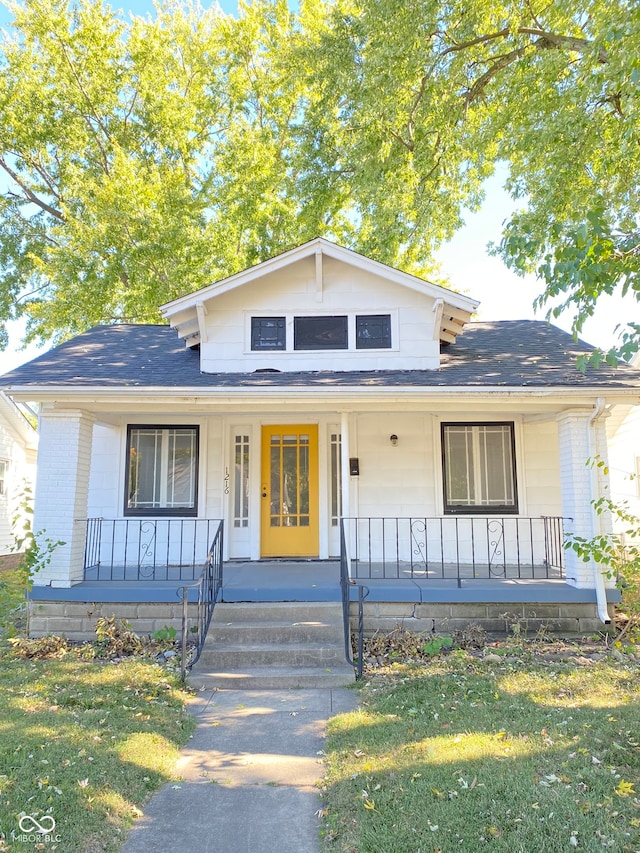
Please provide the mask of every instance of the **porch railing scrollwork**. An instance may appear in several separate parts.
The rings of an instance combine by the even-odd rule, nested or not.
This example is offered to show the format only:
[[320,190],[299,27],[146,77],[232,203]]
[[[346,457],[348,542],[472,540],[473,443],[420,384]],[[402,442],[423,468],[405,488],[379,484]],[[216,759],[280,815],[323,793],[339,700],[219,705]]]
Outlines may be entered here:
[[349,577],[354,581],[377,579],[450,580],[461,584],[466,580],[564,579],[564,518],[551,516],[531,517],[509,516],[466,517],[452,516],[448,517],[364,517],[342,519],[343,554],[349,553]]
[[102,581],[176,581],[196,579],[200,573],[203,559],[219,525],[219,519],[143,518],[116,519],[90,518],[86,520],[86,531],[84,561],[84,579]]

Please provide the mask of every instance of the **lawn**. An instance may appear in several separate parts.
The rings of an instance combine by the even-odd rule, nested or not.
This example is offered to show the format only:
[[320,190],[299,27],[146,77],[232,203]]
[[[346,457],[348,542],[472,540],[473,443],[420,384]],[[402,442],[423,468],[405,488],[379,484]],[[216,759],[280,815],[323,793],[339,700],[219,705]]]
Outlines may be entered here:
[[560,656],[545,654],[543,646],[501,656],[455,650],[418,666],[389,665],[381,674],[370,674],[362,684],[360,710],[331,719],[327,744],[327,774],[324,784],[325,812],[324,849],[352,853],[448,853],[486,849],[511,853],[550,853],[575,849],[585,851],[640,851],[640,665],[633,655],[606,652],[586,656],[578,650]]
[[[151,660],[139,657],[119,660],[82,660],[72,649],[61,657],[42,660],[17,658],[6,638],[0,641],[0,852],[46,850],[61,853],[93,853],[119,850],[128,830],[151,794],[172,778],[179,750],[188,740],[195,723],[185,710],[186,693],[181,689],[177,676]],[[24,596],[17,573],[6,569],[0,573],[0,636],[15,634],[16,606]]]
[[0,851],[45,849],[23,842],[20,836],[37,822],[46,829],[55,821],[54,839],[45,839],[46,849],[68,853],[88,853],[118,850],[142,803],[162,784],[171,779],[179,748],[188,740],[194,723],[184,710],[185,694],[179,689],[176,678],[149,661],[129,659],[119,663],[79,661],[68,654],[68,659],[36,661],[18,659],[3,649],[0,656]]

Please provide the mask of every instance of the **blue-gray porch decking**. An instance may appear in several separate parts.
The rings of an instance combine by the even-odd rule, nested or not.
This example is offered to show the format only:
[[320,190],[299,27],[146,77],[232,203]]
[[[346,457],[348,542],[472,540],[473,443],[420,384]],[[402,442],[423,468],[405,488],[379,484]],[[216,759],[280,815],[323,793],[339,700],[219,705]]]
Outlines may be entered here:
[[[529,579],[510,577],[497,579],[422,577],[381,578],[376,576],[357,579],[369,589],[367,602],[456,603],[511,603],[515,602],[558,603],[596,603],[595,590],[575,588],[559,578]],[[280,561],[230,562],[224,564],[221,600],[228,602],[313,601],[341,601],[339,560]],[[110,602],[162,602],[175,603],[182,587],[196,581],[185,577],[171,580],[86,580],[69,588],[34,586],[30,597],[35,601]],[[609,589],[606,596],[609,602],[619,602],[620,596],[616,589]],[[357,585],[352,587],[352,601],[357,599]]]

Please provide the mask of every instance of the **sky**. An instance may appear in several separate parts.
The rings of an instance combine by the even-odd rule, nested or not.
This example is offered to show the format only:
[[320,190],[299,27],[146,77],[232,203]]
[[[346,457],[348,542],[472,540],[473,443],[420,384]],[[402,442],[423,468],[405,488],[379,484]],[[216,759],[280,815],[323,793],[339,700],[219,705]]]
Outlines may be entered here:
[[[465,216],[465,225],[448,244],[442,247],[437,256],[443,271],[448,275],[452,287],[481,302],[476,319],[483,320],[527,319],[545,319],[545,309],[534,313],[533,302],[543,289],[542,283],[531,276],[523,278],[509,271],[499,259],[490,255],[487,249],[489,242],[499,242],[502,225],[514,208],[514,203],[504,189],[499,174],[487,182],[485,202],[480,211]],[[632,300],[623,300],[619,297],[601,297],[594,316],[587,322],[581,335],[582,339],[596,346],[607,349],[617,341],[616,326],[630,319],[640,323],[640,305]],[[5,353],[0,352],[0,374],[42,354],[47,349],[31,346],[25,350],[20,350],[21,326],[14,324],[10,330],[10,347]],[[116,0],[110,5],[141,16],[153,12],[153,0],[134,0],[122,6]],[[237,14],[237,0],[218,0],[217,4],[224,13]],[[566,312],[553,323],[570,332],[572,316]],[[8,19],[6,10],[0,6],[0,25],[6,24]],[[628,315],[631,307],[636,314],[632,317]],[[205,7],[211,4],[200,2]]]

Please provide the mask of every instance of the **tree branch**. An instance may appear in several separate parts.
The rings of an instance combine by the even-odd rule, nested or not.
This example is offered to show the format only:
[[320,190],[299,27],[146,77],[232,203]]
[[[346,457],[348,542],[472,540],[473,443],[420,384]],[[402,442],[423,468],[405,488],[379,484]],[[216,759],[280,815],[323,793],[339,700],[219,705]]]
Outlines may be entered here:
[[[440,56],[444,57],[451,53],[462,51],[479,44],[502,39],[514,34],[537,36],[539,40],[533,43],[538,49],[551,48],[563,48],[577,52],[584,53],[593,47],[593,42],[585,38],[554,33],[538,27],[523,27],[512,30],[507,27],[501,30],[481,36],[467,41],[452,45],[441,52]],[[598,54],[598,61],[602,63],[608,63],[608,52],[601,48]]]
[[501,70],[519,59],[524,55],[527,48],[523,47],[512,51],[498,58],[490,68],[480,77],[473,84],[464,97],[464,101],[466,106],[472,103],[483,91],[492,78]]
[[37,206],[41,209],[60,221],[65,222],[62,212],[53,207],[40,198],[29,188],[15,171],[8,165],[3,157],[0,157],[0,165],[7,173],[20,187],[28,200]]

